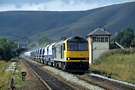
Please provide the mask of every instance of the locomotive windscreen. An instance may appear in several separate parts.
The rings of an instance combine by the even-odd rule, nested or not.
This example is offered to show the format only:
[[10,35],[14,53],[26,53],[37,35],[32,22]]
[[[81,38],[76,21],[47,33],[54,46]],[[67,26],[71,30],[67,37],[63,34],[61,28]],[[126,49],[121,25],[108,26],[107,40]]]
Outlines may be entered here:
[[86,42],[68,42],[68,50],[71,51],[87,51],[88,49],[88,43]]

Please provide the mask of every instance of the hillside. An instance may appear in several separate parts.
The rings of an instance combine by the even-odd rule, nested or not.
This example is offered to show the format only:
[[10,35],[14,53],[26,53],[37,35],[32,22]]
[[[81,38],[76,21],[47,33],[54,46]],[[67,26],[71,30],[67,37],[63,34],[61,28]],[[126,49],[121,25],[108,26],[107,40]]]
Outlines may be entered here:
[[135,31],[135,2],[131,2],[129,3],[121,4],[104,7],[91,10],[83,11],[65,11],[61,12],[55,11],[12,11],[0,12],[0,36],[8,37],[14,39],[18,38],[19,39],[28,38],[32,40],[38,39],[39,38],[45,35],[45,36],[50,38],[52,39],[59,38],[63,36],[68,36],[79,35],[86,36],[89,32],[98,27],[104,27],[113,34],[118,32],[125,28],[130,27],[134,29]]

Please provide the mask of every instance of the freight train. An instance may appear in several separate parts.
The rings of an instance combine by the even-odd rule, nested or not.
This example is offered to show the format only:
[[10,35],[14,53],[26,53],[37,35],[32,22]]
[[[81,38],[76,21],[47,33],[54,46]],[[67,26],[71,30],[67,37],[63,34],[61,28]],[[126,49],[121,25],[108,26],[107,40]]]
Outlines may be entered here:
[[73,37],[72,37],[65,40],[50,44],[45,47],[35,49],[31,51],[30,52],[31,57],[32,59],[42,63],[48,65],[61,69],[67,71],[87,71],[89,68],[89,58],[88,45],[88,41],[85,39],[81,37],[77,36]]

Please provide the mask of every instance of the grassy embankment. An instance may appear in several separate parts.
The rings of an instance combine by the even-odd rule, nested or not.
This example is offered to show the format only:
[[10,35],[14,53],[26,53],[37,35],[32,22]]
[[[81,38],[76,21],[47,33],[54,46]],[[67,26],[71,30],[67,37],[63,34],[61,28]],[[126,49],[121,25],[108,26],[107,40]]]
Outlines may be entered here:
[[114,50],[116,51],[112,51],[103,55],[100,59],[96,61],[96,63],[92,65],[92,68],[91,68],[93,72],[107,76],[114,79],[121,80],[131,83],[135,84],[135,50]]
[[7,71],[6,70],[11,63],[12,62],[6,62],[2,60],[0,60],[0,90],[8,90],[8,89],[10,86],[11,78],[14,77],[15,77],[15,86],[17,87],[21,87],[24,83],[21,79],[21,70],[19,69],[21,69],[18,63],[16,67],[17,67],[17,69],[14,75],[13,76],[13,72]]
[[0,90],[3,89],[3,90],[8,88],[9,82],[9,80],[11,76],[11,74],[7,72],[5,72],[5,70],[10,63],[9,62],[1,61],[0,62]]
[[15,74],[15,83],[16,81],[15,85],[17,89],[18,88],[25,86],[25,84],[26,82],[22,80],[22,76],[21,72],[22,70],[21,63],[19,62],[17,62],[17,72]]

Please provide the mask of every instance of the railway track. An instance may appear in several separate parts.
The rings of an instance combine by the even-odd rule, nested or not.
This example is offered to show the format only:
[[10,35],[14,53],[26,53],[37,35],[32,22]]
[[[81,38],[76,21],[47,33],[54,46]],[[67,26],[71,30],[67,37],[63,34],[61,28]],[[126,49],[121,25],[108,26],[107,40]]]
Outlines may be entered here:
[[88,75],[83,75],[85,76],[78,75],[78,78],[82,80],[87,81],[89,83],[93,83],[91,84],[97,85],[106,89],[107,90],[135,90],[135,86],[127,85],[126,85],[122,83],[116,82],[114,79],[114,81],[110,79],[108,79],[98,76],[95,74],[96,75],[92,74],[86,74]]
[[[98,86],[105,89],[106,90],[135,90],[135,88],[133,87],[131,87],[127,85],[122,84],[115,82],[110,81],[103,78],[98,77],[94,76],[92,76],[89,74],[81,75],[77,75],[73,74],[73,76],[77,76],[78,78],[79,79],[83,81],[85,81],[90,84],[92,84],[96,86]],[[38,75],[43,79],[40,80],[44,79],[42,80],[46,82],[51,89],[49,90],[59,90],[57,89],[62,90],[77,90],[75,89],[79,90],[83,90],[81,89],[74,88],[74,86],[71,86],[64,83],[55,78],[53,78],[55,77],[47,73],[43,70],[43,71],[39,68],[42,66],[38,64],[38,66],[36,63],[36,65],[27,61],[27,62],[33,69],[34,70],[36,71]],[[89,89],[92,90],[98,90],[96,89]],[[55,71],[54,69],[53,71]]]
[[[117,87],[117,90],[119,89],[120,90],[135,90],[135,84],[133,84],[121,81],[109,78],[96,74],[92,74],[94,73],[88,75],[94,79],[95,78],[96,79],[100,79],[100,80],[105,82],[115,87]],[[116,90],[116,89],[115,88],[115,90]]]
[[46,72],[41,69],[40,66],[34,64],[29,61],[25,60],[24,59],[24,63],[29,65],[36,75],[40,80],[48,89],[49,90],[75,90],[75,88],[71,86],[70,86],[63,82],[59,80],[53,76]]

